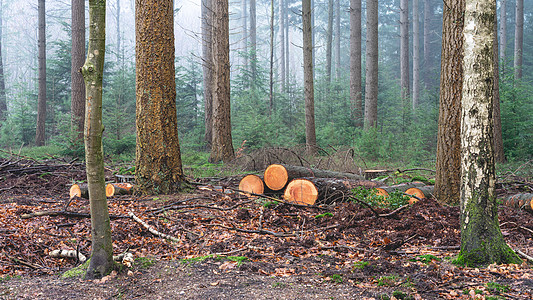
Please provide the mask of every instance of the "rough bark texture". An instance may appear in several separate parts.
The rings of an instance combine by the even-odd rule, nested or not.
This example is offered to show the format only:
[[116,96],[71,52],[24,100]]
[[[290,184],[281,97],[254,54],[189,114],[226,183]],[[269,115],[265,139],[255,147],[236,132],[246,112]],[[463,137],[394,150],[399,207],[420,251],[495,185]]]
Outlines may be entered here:
[[206,143],[207,149],[211,149],[212,139],[212,115],[213,79],[214,81],[213,75],[214,69],[213,62],[212,39],[212,25],[213,19],[212,0],[202,0],[201,6],[202,24],[202,40],[203,72],[203,78],[204,82],[203,86],[204,96],[204,108],[205,130],[204,139]]
[[173,193],[179,189],[184,180],[182,168],[178,136],[175,98],[176,94],[174,78],[174,41],[173,18],[173,1],[169,0],[162,1],[150,0],[136,0],[136,121],[137,135],[136,158],[136,187],[141,193],[148,194]]
[[279,12],[278,17],[279,21],[280,43],[280,69],[281,81],[280,85],[281,89],[280,89],[282,93],[285,92],[286,83],[285,56],[285,13],[284,8],[286,0],[279,0]]
[[410,90],[409,86],[410,82],[409,75],[409,35],[408,6],[409,0],[401,0],[400,3],[400,66],[401,88],[401,98],[404,103],[404,123],[409,117],[405,112],[408,111]]
[[[257,45],[256,10],[256,0],[250,0],[250,35],[251,61],[250,65],[251,65],[252,86],[256,84],[257,70]],[[214,0],[212,1],[218,1]]]
[[522,60],[523,50],[523,39],[524,17],[524,0],[516,0],[516,10],[515,17],[516,15],[515,28],[514,53],[514,76],[515,80],[520,80],[522,77],[522,64],[523,58]]
[[412,100],[412,106],[413,112],[418,107],[419,103],[419,97],[420,85],[419,87],[420,79],[420,65],[419,67],[420,59],[420,51],[419,47],[420,41],[419,18],[419,0],[413,0],[413,77]]
[[71,26],[72,30],[71,66],[71,130],[75,133],[75,138],[80,140],[83,138],[85,111],[85,89],[83,77],[80,71],[85,61],[85,1],[81,0],[72,0],[72,9],[71,7],[72,22]]
[[463,38],[462,34],[464,21],[464,10],[465,0],[446,0],[444,4],[441,62],[441,74],[437,144],[435,195],[438,200],[447,203],[458,203],[460,198],[460,157],[461,145],[460,140],[462,83],[463,79]]
[[498,163],[503,163],[506,161],[504,153],[501,118],[500,105],[499,80],[499,62],[498,55],[497,20],[497,16],[495,13],[494,28],[494,46],[493,53],[494,75],[494,88],[493,93],[494,97],[493,106],[494,133],[494,151],[495,161]]
[[339,80],[341,76],[341,56],[340,43],[341,39],[340,18],[340,0],[336,0],[335,3],[335,74],[337,80]]
[[38,78],[38,101],[37,114],[36,135],[35,142],[36,146],[40,146],[44,145],[45,137],[46,104],[46,36],[45,13],[45,0],[38,0],[38,21],[39,25],[38,32],[38,66],[39,71]]
[[218,161],[229,162],[234,158],[234,149],[232,143],[230,109],[230,72],[229,49],[229,23],[228,0],[216,0],[213,2],[214,12],[213,41],[214,73],[214,82],[213,86],[216,90],[213,93],[213,128],[211,154],[209,160],[211,162],[220,162]]
[[244,70],[248,70],[248,17],[248,10],[247,6],[248,0],[242,0],[242,17],[243,37],[243,53],[245,53],[244,58],[244,64],[243,66]]
[[501,0],[500,5],[500,28],[499,51],[499,57],[501,65],[501,70],[502,74],[504,74],[506,65],[506,56],[507,34],[507,23],[506,4],[507,0]]
[[423,38],[423,56],[424,64],[423,62],[424,68],[423,73],[424,87],[427,91],[430,83],[429,68],[429,50],[430,42],[429,38],[430,26],[430,20],[432,16],[432,11],[430,6],[429,0],[424,0],[424,15]]
[[270,12],[270,55],[269,86],[269,116],[271,116],[273,112],[274,108],[274,39],[275,31],[274,18],[275,14],[274,5],[274,1],[271,1]]
[[2,52],[2,28],[3,12],[2,8],[3,2],[4,1],[0,0],[0,122],[1,122],[6,119],[7,115],[7,101],[5,85],[4,69],[3,65]]
[[378,0],[367,0],[367,7],[366,11],[367,15],[367,22],[366,26],[367,30],[366,45],[366,72],[365,95],[365,104],[364,125],[366,129],[377,126],[378,75]]
[[303,37],[303,49],[304,71],[304,87],[305,109],[305,124],[306,142],[307,150],[311,153],[316,153],[317,150],[315,126],[314,103],[314,92],[313,69],[313,45],[312,43],[311,0],[302,0],[302,15]]
[[495,180],[495,174],[493,148],[492,140],[493,136],[493,122],[492,118],[494,78],[493,57],[495,2],[490,0],[466,0],[464,31],[464,77],[462,101],[461,144],[462,142],[461,165],[462,170],[460,211],[461,217],[461,249],[457,262],[469,266],[483,266],[495,263],[516,263],[520,261],[517,255],[506,245],[499,227],[496,198],[494,194]]
[[99,278],[108,274],[113,269],[113,252],[109,214],[106,199],[102,136],[103,132],[102,117],[102,85],[105,49],[105,22],[106,0],[89,0],[89,45],[87,58],[82,68],[82,72],[86,88],[86,96],[85,127],[84,131],[85,143],[86,170],[90,202],[91,220],[91,235],[92,239],[91,254],[91,260],[86,273],[86,279]]
[[333,0],[328,0],[328,19],[326,37],[326,80],[329,85],[331,83],[332,61],[332,49],[333,27],[333,13],[334,5]]
[[362,80],[361,47],[361,0],[350,0],[350,96],[352,107],[352,116],[357,127],[362,128],[363,126],[363,117],[362,94]]

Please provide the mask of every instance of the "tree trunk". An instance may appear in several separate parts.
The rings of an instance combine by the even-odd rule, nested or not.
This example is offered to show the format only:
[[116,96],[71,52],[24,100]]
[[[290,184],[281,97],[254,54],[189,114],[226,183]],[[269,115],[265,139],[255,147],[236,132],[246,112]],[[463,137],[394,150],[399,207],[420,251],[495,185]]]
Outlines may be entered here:
[[336,178],[341,179],[364,180],[364,177],[356,174],[348,173],[344,173],[325,170],[304,167],[278,164],[272,164],[265,169],[264,176],[265,183],[271,190],[281,190],[292,180],[297,178],[306,177]]
[[2,126],[1,122],[5,120],[7,117],[7,100],[5,84],[4,69],[3,65],[2,52],[2,41],[3,11],[2,7],[3,5],[2,0],[0,0],[0,127]]
[[178,191],[181,184],[185,181],[182,168],[177,126],[174,52],[174,34],[173,1],[144,0],[146,1],[136,1],[136,118],[137,137],[136,158],[136,189],[144,194],[166,194]]
[[204,139],[208,150],[211,150],[212,138],[212,127],[213,129],[212,119],[213,111],[212,106],[214,77],[213,76],[214,68],[212,42],[213,42],[212,31],[213,13],[212,0],[202,0],[201,6],[202,24],[202,40],[203,72],[204,109],[205,131]]
[[[211,153],[209,161],[215,163],[221,161],[228,162],[234,159],[234,149],[232,145],[230,103],[230,72],[229,49],[229,23],[228,0],[214,0],[213,52],[214,66],[214,82],[213,87],[216,89],[213,93],[213,135]],[[252,38],[252,44],[254,43]]]
[[290,26],[288,14],[289,12],[288,4],[288,0],[285,0],[285,10],[284,14],[285,18],[285,52],[286,50],[285,58],[286,68],[285,66],[286,77],[285,75],[287,86],[288,86],[290,82],[289,77],[290,79],[290,39],[289,35],[290,31]]
[[113,252],[109,214],[106,200],[102,137],[103,132],[102,119],[102,85],[105,49],[105,25],[106,1],[89,0],[89,45],[87,58],[82,68],[82,72],[86,88],[86,97],[85,128],[84,132],[85,144],[86,170],[90,202],[92,243],[91,250],[91,260],[86,273],[86,279],[99,278],[108,274],[113,269]]
[[516,16],[515,29],[514,52],[514,77],[515,81],[517,80],[521,80],[522,76],[522,72],[523,40],[524,14],[524,0],[516,0]]
[[400,0],[400,66],[401,88],[401,98],[403,103],[404,111],[403,116],[404,122],[404,126],[410,117],[408,113],[410,105],[408,105],[410,98],[410,91],[409,84],[410,86],[409,73],[409,40],[408,17],[409,13],[408,6],[409,0]]
[[461,117],[461,98],[463,83],[463,38],[462,34],[464,25],[464,10],[465,0],[446,0],[444,4],[441,62],[441,69],[438,130],[437,141],[436,171],[435,186],[435,195],[438,200],[451,204],[458,203],[460,198],[460,159],[461,143],[460,139]]
[[506,56],[507,34],[507,23],[506,4],[507,0],[501,0],[500,7],[500,34],[499,51],[499,55],[501,66],[501,71],[502,75],[505,75],[506,65]]
[[493,95],[494,93],[493,109],[494,131],[494,149],[495,161],[498,163],[503,163],[506,161],[504,153],[501,118],[500,107],[499,78],[499,61],[498,56],[497,21],[497,16],[495,13],[494,27],[494,47],[493,51],[494,77],[494,88]]
[[274,76],[273,78],[274,72],[274,33],[275,35],[274,26],[274,0],[271,0],[270,13],[270,59],[269,82],[269,116],[271,116],[273,112],[274,108]]
[[367,0],[367,6],[366,11],[367,17],[366,58],[366,68],[365,99],[365,105],[364,124],[366,131],[370,128],[375,128],[377,124],[378,76],[378,0]]
[[341,56],[340,43],[341,39],[340,20],[340,0],[336,0],[335,3],[335,15],[336,19],[335,24],[336,24],[335,35],[336,40],[335,41],[335,63],[336,79],[339,80],[341,76]]
[[43,146],[45,139],[46,104],[46,38],[45,9],[45,0],[38,0],[38,21],[39,25],[38,34],[39,38],[38,43],[38,62],[39,66],[38,85],[38,103],[37,114],[36,135],[35,142],[36,146]]
[[361,0],[350,0],[350,96],[352,107],[352,118],[354,119],[356,127],[361,128],[363,127],[363,118],[362,95],[362,80],[361,47]]
[[496,2],[489,0],[467,0],[465,12],[464,43],[464,75],[462,102],[461,143],[462,144],[461,165],[462,172],[460,209],[461,217],[461,248],[457,262],[469,266],[484,266],[494,263],[500,264],[519,263],[520,259],[506,244],[500,231],[497,212],[497,202],[494,194],[495,182],[495,175],[493,145],[493,122],[492,118],[494,79],[493,57],[494,37],[494,16],[496,12]]
[[332,47],[333,25],[333,0],[328,0],[328,19],[326,37],[326,80],[328,87],[331,83],[332,61]]
[[281,80],[280,89],[283,94],[285,91],[286,84],[285,53],[285,17],[285,13],[284,8],[286,0],[279,0],[279,12],[278,17],[279,21],[280,43],[280,70]]
[[430,21],[432,14],[431,6],[430,4],[430,0],[424,0],[424,16],[423,39],[423,58],[424,62],[423,63],[424,69],[423,71],[424,89],[428,90],[430,81],[430,67],[429,58],[430,52],[429,54],[430,48],[429,50],[430,44],[429,36],[430,30]]
[[420,69],[419,65],[420,61],[420,51],[419,47],[420,43],[419,16],[419,0],[413,0],[413,80],[412,103],[412,108],[414,112],[419,104],[419,93],[420,89],[419,85],[420,81]]
[[313,68],[313,45],[312,43],[311,0],[302,0],[303,49],[304,71],[304,87],[305,109],[305,123],[306,143],[307,151],[313,154],[317,152],[315,125],[314,104],[314,91]]
[[[244,67],[243,65],[244,70],[248,70],[248,64],[249,66],[248,59],[249,59],[248,54],[248,10],[247,6],[248,0],[242,0],[242,16],[243,38],[243,44],[244,62]],[[209,24],[212,26],[212,23]]]
[[[251,75],[252,87],[255,87],[256,83],[257,71],[257,45],[256,10],[256,0],[250,0],[250,36],[251,58],[250,56],[251,62]],[[216,2],[218,0],[213,0]]]
[[85,113],[85,88],[82,75],[80,71],[85,61],[85,1],[81,0],[72,0],[72,9],[71,7],[72,22],[71,26],[72,30],[71,66],[71,130],[76,133],[75,138],[78,142],[82,142]]

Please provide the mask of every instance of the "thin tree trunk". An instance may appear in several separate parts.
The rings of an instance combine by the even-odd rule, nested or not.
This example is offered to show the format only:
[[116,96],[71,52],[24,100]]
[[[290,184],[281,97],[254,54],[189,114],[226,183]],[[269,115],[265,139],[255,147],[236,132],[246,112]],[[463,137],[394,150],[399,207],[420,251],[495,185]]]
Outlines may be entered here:
[[72,30],[71,66],[71,127],[73,132],[77,133],[76,138],[80,143],[83,139],[83,132],[85,120],[85,87],[82,74],[80,70],[84,63],[85,59],[85,0],[72,0],[72,9],[71,7],[72,22],[71,26]]
[[493,104],[494,137],[494,155],[496,163],[503,163],[506,161],[504,153],[502,133],[502,129],[500,107],[499,79],[499,72],[498,37],[497,14],[494,14],[495,19],[494,22],[494,46],[493,53],[494,75],[494,89],[493,93],[494,97]]
[[420,79],[420,65],[419,67],[420,59],[420,51],[419,47],[420,43],[419,17],[419,0],[413,0],[413,80],[412,103],[412,108],[414,112],[419,104],[419,93],[420,89],[419,85]]
[[340,0],[336,0],[335,4],[336,4],[335,14],[336,18],[336,23],[335,21],[336,26],[335,35],[336,40],[335,41],[335,49],[336,47],[335,56],[335,63],[336,79],[339,80],[341,76],[341,53],[340,48],[341,42],[340,44],[341,39],[340,20]]
[[367,27],[366,48],[366,68],[365,99],[365,104],[364,125],[366,129],[377,126],[377,108],[378,86],[378,0],[367,0],[367,22],[366,29]]
[[204,109],[205,131],[204,139],[206,143],[206,148],[210,151],[212,143],[212,127],[213,129],[212,119],[213,111],[212,106],[214,77],[213,76],[214,69],[213,62],[213,40],[212,33],[213,13],[212,0],[202,0],[201,6],[202,24],[202,39],[203,73]]
[[229,50],[229,23],[228,0],[215,0],[213,4],[214,10],[213,43],[214,71],[214,82],[213,86],[216,90],[213,93],[213,136],[210,159],[208,160],[213,163],[221,161],[228,162],[234,159],[234,149],[232,143],[231,126],[230,93],[230,73]]
[[523,38],[524,16],[524,0],[516,0],[516,13],[515,32],[514,55],[514,76],[515,80],[519,80],[522,78],[522,74]]
[[313,75],[313,81],[314,79],[314,68],[316,65],[315,39],[315,10],[314,12],[315,4],[315,0],[311,0],[310,8],[311,20],[311,31],[312,51],[312,55]]
[[446,203],[458,203],[460,199],[460,183],[461,178],[460,169],[461,141],[460,137],[461,119],[461,99],[463,84],[463,36],[465,0],[447,0],[444,2],[442,43],[441,60],[441,69],[439,111],[437,142],[435,193],[437,199]]
[[465,12],[464,49],[464,74],[462,103],[461,142],[462,146],[461,163],[462,176],[460,209],[461,215],[461,248],[457,262],[469,266],[484,266],[494,263],[500,264],[519,263],[520,259],[507,245],[500,230],[497,211],[498,206],[494,192],[496,179],[495,175],[493,145],[493,122],[492,118],[494,81],[493,59],[494,55],[494,37],[496,5],[495,1],[489,0],[467,0]]
[[274,33],[275,35],[274,28],[274,0],[271,0],[270,21],[270,75],[269,73],[270,78],[269,85],[269,115],[271,116],[273,112],[274,108],[274,76],[273,78],[274,70]]
[[501,65],[501,71],[502,75],[505,75],[506,67],[506,56],[507,34],[507,23],[506,4],[507,0],[501,0],[500,9],[500,37],[499,50],[499,54]]
[[242,0],[242,16],[243,38],[243,44],[244,62],[244,70],[248,70],[249,65],[248,48],[248,10],[247,6],[248,0]]
[[305,123],[306,141],[307,151],[310,153],[316,153],[317,151],[314,109],[314,93],[313,70],[313,62],[312,55],[313,57],[312,34],[312,23],[311,0],[302,0],[303,49],[304,71],[304,87],[305,109]]
[[424,16],[423,39],[423,57],[424,61],[423,64],[424,68],[423,72],[424,82],[424,89],[428,90],[430,81],[430,74],[429,51],[430,42],[429,38],[430,26],[430,19],[432,14],[429,0],[424,0]]
[[328,20],[326,36],[327,41],[326,42],[326,81],[328,85],[328,87],[331,83],[332,63],[332,46],[333,24],[333,0],[329,0],[328,3]]
[[409,110],[408,107],[410,91],[409,87],[410,83],[409,76],[409,40],[408,17],[408,0],[400,0],[400,66],[401,88],[401,98],[404,105],[404,125],[409,117],[406,113]]
[[350,0],[350,28],[351,26],[350,35],[350,96],[352,107],[352,118],[354,119],[356,127],[362,128],[363,124],[362,90],[362,79],[361,46],[361,0]]
[[286,66],[285,68],[286,74],[285,78],[286,78],[287,86],[287,88],[290,82],[289,77],[290,79],[290,35],[289,37],[290,31],[290,26],[288,14],[289,14],[288,4],[288,0],[285,0],[285,14],[284,12],[285,18],[285,48],[286,52],[285,59]]
[[279,32],[280,30],[280,66],[281,83],[280,85],[282,94],[284,92],[285,92],[286,83],[285,56],[285,20],[285,13],[284,9],[285,3],[286,0],[280,0],[279,3],[279,12],[278,17],[280,25]]
[[91,259],[86,274],[86,279],[99,278],[108,274],[113,269],[113,251],[110,222],[105,190],[105,182],[102,139],[103,130],[102,121],[102,85],[105,49],[105,19],[106,5],[105,1],[89,0],[89,7],[89,46],[87,59],[82,68],[82,72],[86,88],[86,94],[85,131],[85,144],[86,170],[90,201],[92,246],[91,247]]
[[250,35],[251,57],[251,77],[252,85],[254,88],[256,84],[257,72],[257,45],[256,10],[256,0],[250,0]]
[[0,128],[1,126],[1,122],[7,118],[7,100],[5,84],[4,69],[3,65],[2,52],[2,41],[3,11],[2,7],[3,5],[2,0],[0,0]]
[[136,31],[136,125],[137,132],[136,159],[136,189],[143,194],[167,194],[179,191],[185,180],[183,173],[178,135],[176,107],[175,70],[174,25],[173,0],[137,0],[135,9]]
[[46,36],[45,13],[45,0],[38,0],[38,17],[39,29],[38,52],[39,50],[38,59],[39,64],[38,89],[38,101],[37,116],[36,135],[35,142],[36,146],[43,146],[45,139],[46,104]]

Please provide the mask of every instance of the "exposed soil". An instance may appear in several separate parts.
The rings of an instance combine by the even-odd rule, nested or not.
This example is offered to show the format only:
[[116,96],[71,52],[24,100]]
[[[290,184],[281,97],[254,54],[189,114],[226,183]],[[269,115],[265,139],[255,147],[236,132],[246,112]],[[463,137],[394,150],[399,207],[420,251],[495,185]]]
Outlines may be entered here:
[[[52,161],[38,163],[21,159],[17,161],[0,159],[0,298],[5,299],[332,299],[379,299],[385,295],[401,299],[484,299],[489,296],[513,299],[533,299],[533,270],[531,264],[494,266],[478,269],[457,267],[450,262],[457,255],[460,242],[458,207],[445,206],[432,199],[425,199],[388,217],[376,217],[370,209],[351,202],[337,203],[327,208],[301,207],[249,198],[230,192],[208,188],[196,189],[187,194],[152,197],[122,196],[108,199],[115,253],[131,252],[137,260],[131,268],[124,267],[103,279],[91,281],[78,278],[61,278],[60,274],[80,264],[73,258],[51,258],[47,253],[56,249],[76,249],[86,256],[90,255],[90,220],[82,216],[76,217],[64,215],[60,212],[88,213],[88,200],[80,198],[69,200],[68,189],[73,182],[81,180],[85,177],[83,166],[75,163]],[[502,230],[508,245],[533,257],[533,215],[502,206],[499,211]],[[131,211],[157,231],[179,238],[179,242],[171,242],[156,236],[127,215]],[[216,183],[228,187],[236,187],[236,178],[226,178]],[[23,219],[24,214],[53,210],[53,215],[37,216]],[[500,186],[499,193],[516,193],[515,185]],[[520,179],[521,186],[531,187],[531,179]],[[392,211],[383,209],[376,212],[384,214]],[[114,180],[110,171],[107,179]]]

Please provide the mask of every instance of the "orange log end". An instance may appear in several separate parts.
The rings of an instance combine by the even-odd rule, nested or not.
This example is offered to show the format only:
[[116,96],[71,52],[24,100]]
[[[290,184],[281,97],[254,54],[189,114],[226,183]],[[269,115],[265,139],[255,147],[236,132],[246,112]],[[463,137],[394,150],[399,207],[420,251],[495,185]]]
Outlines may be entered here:
[[[406,194],[415,196],[421,199],[426,198],[426,197],[422,191],[420,189],[416,188],[410,188],[404,193]],[[410,198],[408,201],[411,205],[419,201],[420,200],[414,197],[410,197]]]
[[295,179],[290,182],[285,190],[283,198],[287,201],[292,203],[312,205],[315,203],[318,197],[318,191],[315,185],[311,181],[303,179]]
[[[259,176],[251,174],[244,177],[243,177],[239,183],[239,190],[252,193],[259,194],[263,194],[264,192],[264,185],[262,180]],[[248,196],[248,197],[252,196],[250,194],[242,193],[243,194]]]
[[112,197],[115,193],[115,186],[114,188],[113,184],[110,183],[106,185],[106,197]]
[[281,189],[287,184],[288,180],[288,173],[285,167],[281,165],[277,164],[272,164],[265,169],[264,176],[264,180],[266,185],[271,189],[276,191]]
[[79,197],[81,197],[81,189],[79,185],[77,184],[73,184],[70,189],[69,195],[70,193],[70,198],[72,198],[76,196]]

